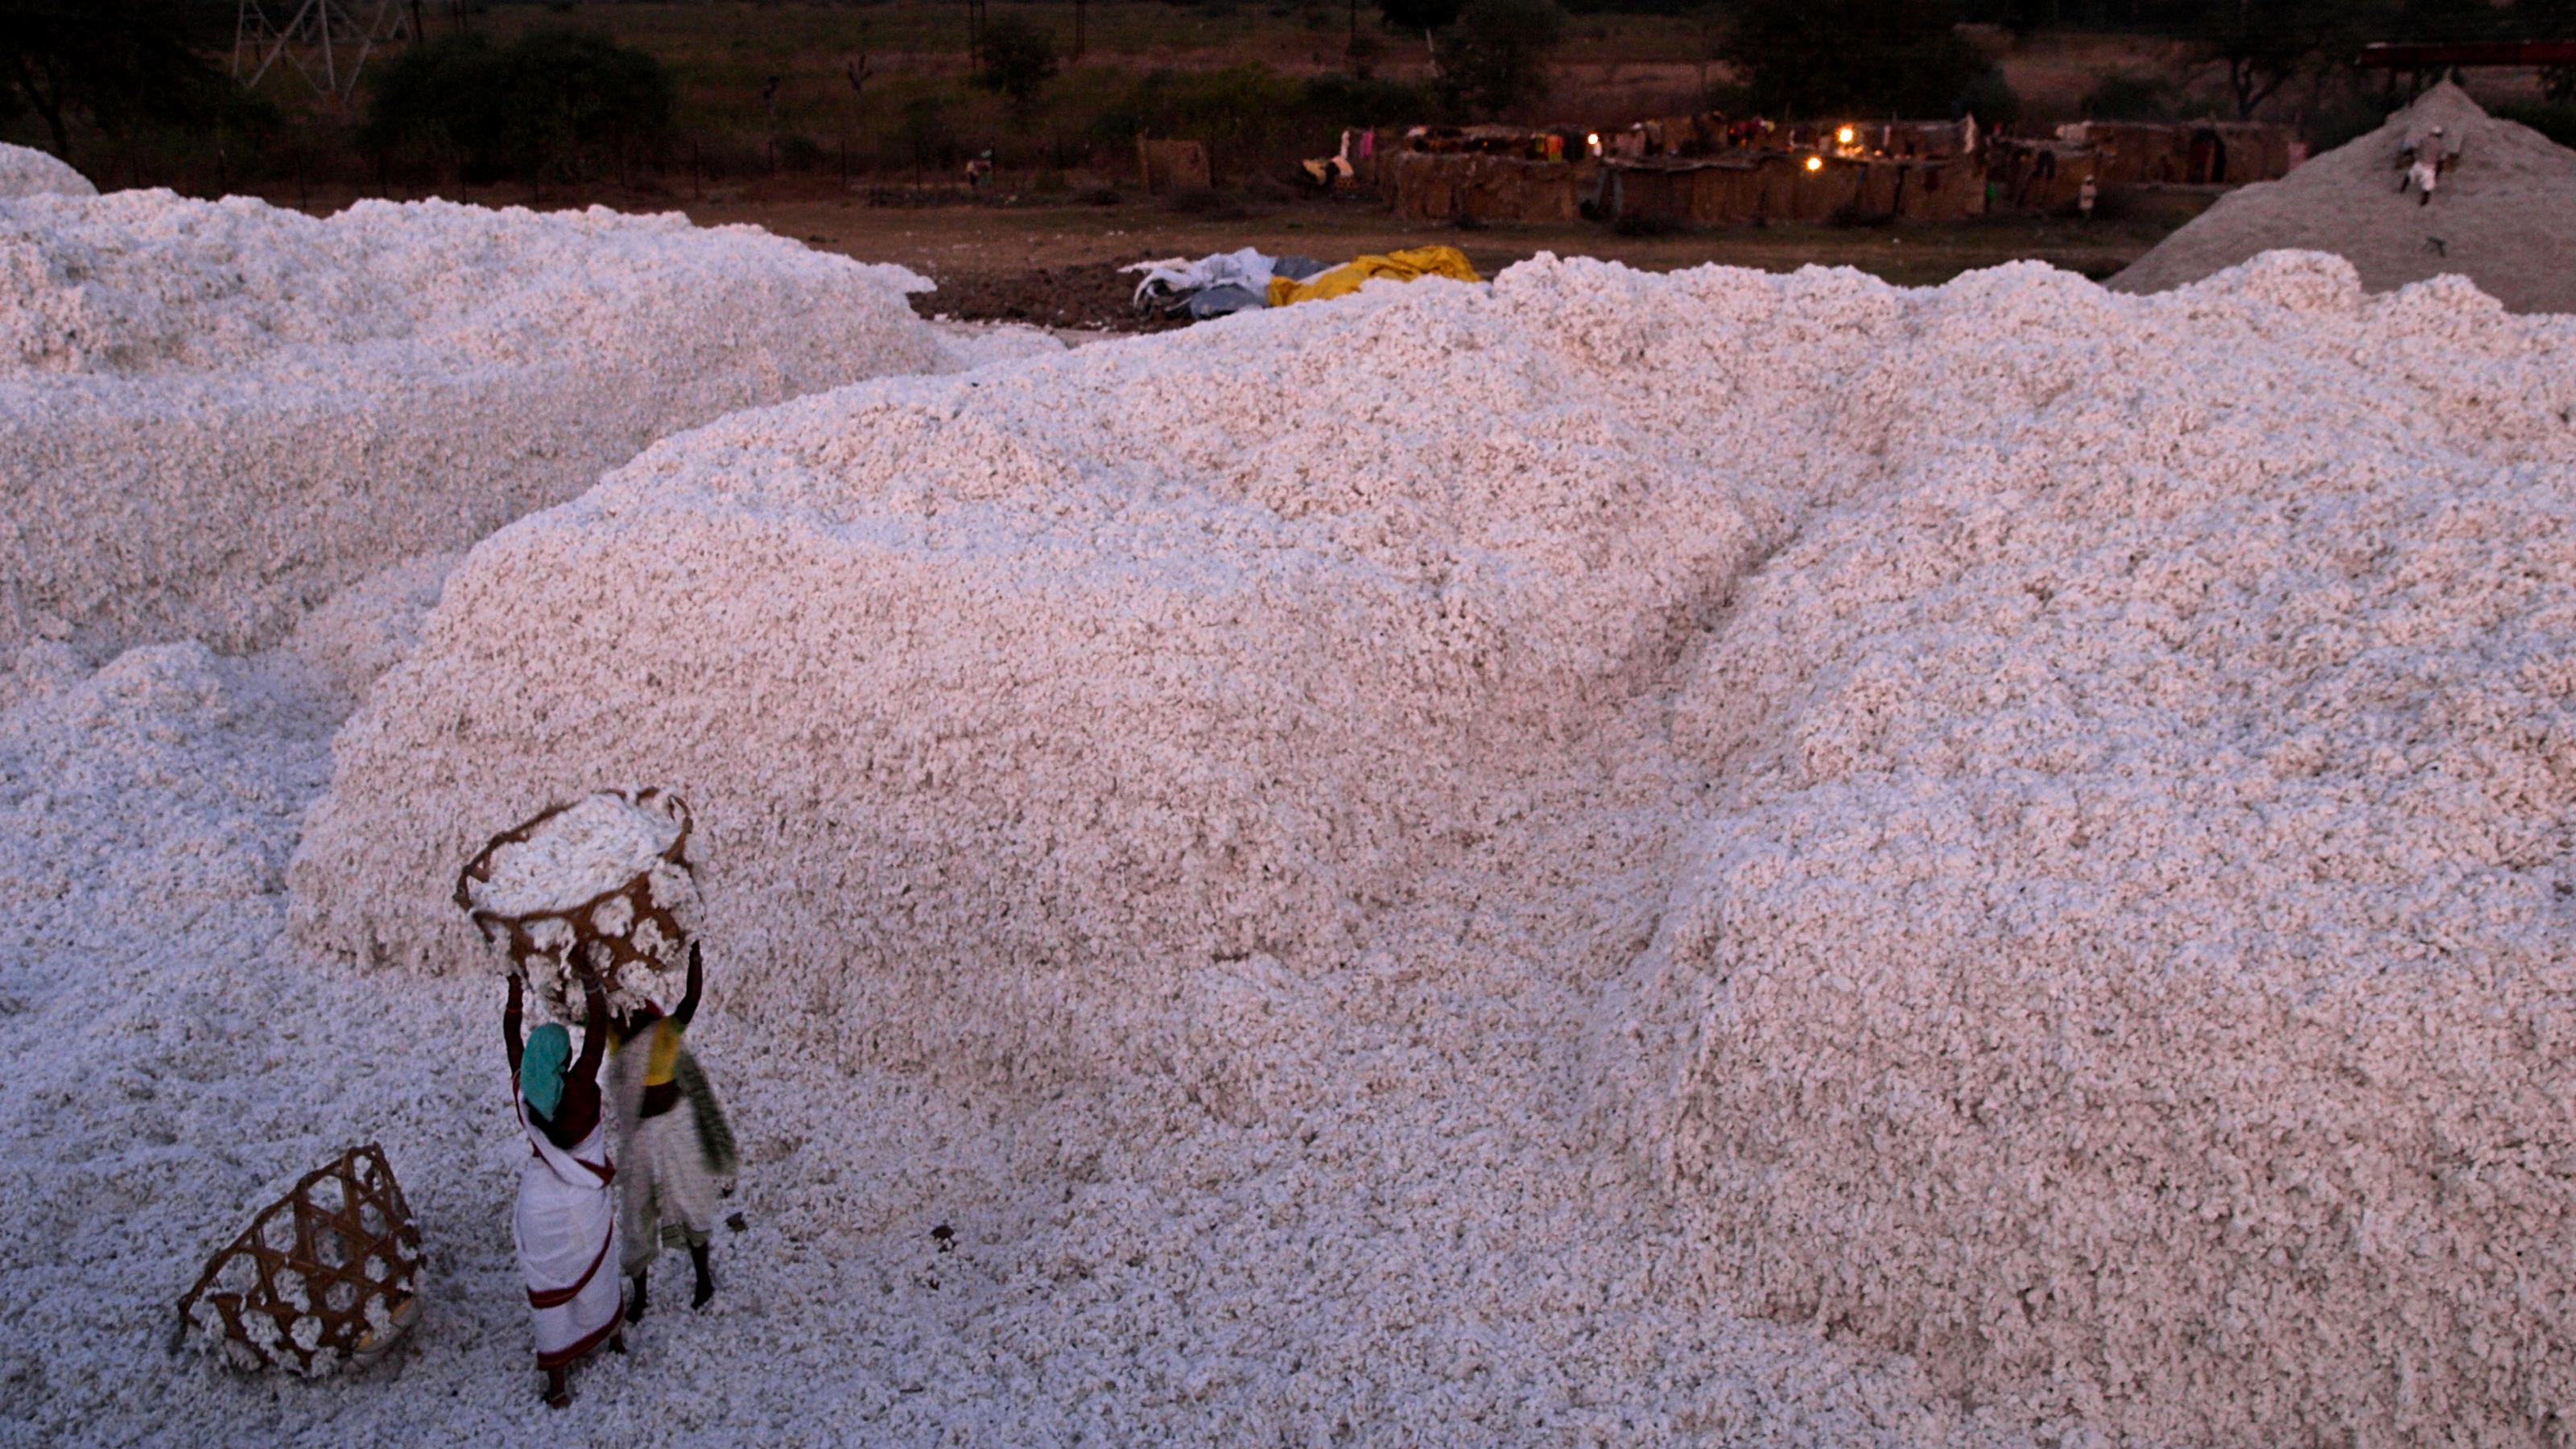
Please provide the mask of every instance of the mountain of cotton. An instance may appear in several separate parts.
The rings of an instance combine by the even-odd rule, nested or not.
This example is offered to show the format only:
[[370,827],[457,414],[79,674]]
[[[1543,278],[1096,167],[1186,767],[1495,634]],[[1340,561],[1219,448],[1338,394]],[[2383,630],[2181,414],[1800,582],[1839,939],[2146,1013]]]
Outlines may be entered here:
[[[1316,1234],[1369,1242],[1393,1181],[1418,1185],[1440,1226],[1404,1245],[1487,1325],[1468,1383],[1528,1389],[1426,1439],[1536,1439],[1560,1370],[1602,1386],[1666,1382],[1690,1324],[1747,1345],[1746,1311],[1829,1334],[1917,1417],[1835,1419],[1806,1388],[1777,1400],[1776,1438],[1886,1442],[2103,1433],[2134,1442],[2280,1442],[2417,1435],[2512,1443],[2576,1404],[2576,1309],[2536,1276],[2576,1254],[2570,840],[2576,734],[2576,320],[2515,314],[2456,278],[2369,296],[2343,259],[2279,252],[2163,295],[2126,297],[2030,264],[1907,292],[1849,272],[1633,271],[1542,257],[1481,288],[1435,282],[951,377],[879,381],[728,419],[655,447],[584,496],[487,538],[344,729],[289,874],[297,942],[431,983],[480,966],[445,884],[483,837],[555,798],[648,781],[687,797],[728,1014],[852,1073],[894,1072],[1046,1138],[988,1129],[1021,1173],[1128,1173],[1159,1216],[1260,1197],[1250,1216],[1134,1252],[1150,1282],[1313,1274]],[[1407,1269],[1360,1275],[1339,1298],[1244,1308],[1320,1358],[1247,1346],[1223,1385],[1146,1410],[1104,1388],[1122,1436],[1187,1438],[1219,1420],[1294,1434],[1301,1372],[1407,1421],[1436,1402],[1408,1328],[1428,1316]],[[1358,1119],[1379,1168],[1280,1166]],[[1002,1260],[1118,1233],[1052,1217],[993,1248]],[[1564,1356],[1612,1304],[1661,1342]],[[1639,1408],[1663,1434],[1728,1436],[1742,1420]]]

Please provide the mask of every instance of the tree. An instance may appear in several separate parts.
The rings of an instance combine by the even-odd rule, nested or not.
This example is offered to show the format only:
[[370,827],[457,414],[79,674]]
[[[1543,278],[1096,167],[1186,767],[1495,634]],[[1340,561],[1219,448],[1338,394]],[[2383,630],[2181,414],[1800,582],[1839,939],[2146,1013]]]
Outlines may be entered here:
[[1432,38],[1435,31],[1454,24],[1460,15],[1465,0],[1377,0],[1386,25],[1403,30],[1419,30],[1424,36],[1426,48],[1435,70],[1439,68],[1439,58]]
[[2342,0],[2203,0],[2188,7],[2187,34],[2205,62],[2222,68],[2240,120],[2251,120],[2256,110],[2338,41],[2346,23],[2355,18],[2354,9]]
[[1956,13],[1946,0],[1739,0],[1723,44],[1723,58],[1746,76],[1753,106],[1767,113],[1805,118],[1886,115],[1920,117],[1953,115],[1994,67],[1956,28]]
[[1053,35],[1021,17],[1007,15],[985,27],[981,42],[982,65],[975,84],[1006,97],[1015,123],[1024,131],[1032,120],[1043,88],[1058,72],[1058,54]]
[[72,121],[83,120],[112,135],[125,135],[138,123],[186,124],[207,119],[223,111],[227,82],[199,56],[192,42],[202,13],[182,0],[10,0],[0,6],[0,85],[7,96],[0,108],[33,110],[44,122],[58,156],[72,159]]
[[957,146],[955,131],[949,119],[946,100],[941,93],[934,92],[909,99],[902,108],[899,134],[904,142],[917,176],[922,169],[943,169],[953,161]]
[[1547,57],[1561,39],[1566,18],[1555,0],[1465,0],[1456,24],[1456,36],[1443,80],[1468,112],[1495,117],[1548,95]]
[[569,180],[612,166],[621,169],[665,141],[675,100],[668,76],[656,58],[589,33],[541,30],[501,46],[480,35],[448,36],[408,47],[371,70],[368,104],[358,139],[380,155],[403,149],[425,151],[474,179],[513,172],[526,181]]

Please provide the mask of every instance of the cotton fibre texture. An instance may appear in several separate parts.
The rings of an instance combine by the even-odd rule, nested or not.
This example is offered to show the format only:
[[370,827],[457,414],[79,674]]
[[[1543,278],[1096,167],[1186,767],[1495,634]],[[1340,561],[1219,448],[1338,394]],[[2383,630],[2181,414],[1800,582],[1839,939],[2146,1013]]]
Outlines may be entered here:
[[[948,379],[882,381],[736,418],[658,446],[578,502],[514,524],[467,558],[411,655],[346,726],[290,875],[299,939],[370,962],[452,973],[478,949],[438,885],[494,825],[603,780],[663,780],[691,800],[711,870],[707,933],[740,959],[742,1016],[1000,1102],[1085,1090],[1170,1093],[1252,1123],[1323,1111],[1350,1089],[1335,1034],[1404,1002],[1576,999],[1590,1037],[1586,1111],[1688,1225],[1688,1287],[1910,1353],[1943,1390],[2152,1442],[2427,1434],[2516,1443],[2573,1397],[2570,1302],[2532,1276],[2573,1253],[2566,872],[2576,611],[2576,323],[2513,315],[2456,278],[2370,298],[2347,261],[2282,253],[2165,295],[2129,298],[2027,263],[1909,292],[1848,272],[1671,274],[1541,258],[1478,288],[1436,282]],[[1523,929],[1562,937],[1562,956],[1502,948]]]
[[[2304,248],[2341,254],[2355,266],[2366,289],[2379,292],[2446,274],[2462,275],[2516,312],[2576,312],[2576,154],[2523,125],[2490,116],[2455,84],[2445,81],[2390,116],[2379,129],[2303,163],[2284,178],[2227,192],[2202,215],[2170,235],[2107,283],[2116,291],[2156,292],[2208,276],[2273,249]],[[2424,205],[2415,189],[2399,192],[2406,170],[2401,148],[2418,140],[2459,151],[2457,165],[2441,173],[2432,200]]]
[[[1209,973],[1200,1033],[1342,1083],[1325,1104],[1179,1103],[1142,1078],[1035,1102],[894,1070],[835,1031],[745,1021],[728,943],[711,938],[705,1003],[689,1033],[741,1135],[745,1164],[705,1311],[653,1313],[576,1378],[582,1438],[594,1442],[1178,1444],[1359,1439],[1428,1445],[1706,1442],[1827,1448],[2028,1443],[2010,1424],[1981,1425],[1896,1359],[1665,1287],[1669,1240],[1599,1140],[1564,1110],[1585,982],[1616,963],[1653,900],[1593,890],[1594,867],[1645,840],[1638,785],[1586,775],[1576,790],[1611,807],[1460,861],[1456,884],[1370,926],[1376,946],[1337,982],[1289,978],[1277,961],[1245,960]],[[510,1188],[527,1157],[498,1026],[505,992],[481,964],[433,978],[348,967],[289,946],[281,875],[307,807],[328,781],[330,732],[347,707],[340,684],[290,651],[222,658],[193,643],[144,647],[32,694],[0,716],[0,1198],[0,1438],[50,1444],[165,1445],[215,1426],[236,1441],[533,1443],[563,1436],[565,1419],[533,1393],[525,1290],[509,1230]],[[213,1251],[316,1161],[365,1141],[382,1142],[425,1236],[424,1316],[381,1368],[291,1386],[164,1355],[174,1301]],[[1511,996],[1458,994],[1414,963],[1462,944],[1511,961]],[[1508,913],[1486,905],[1498,868],[1511,870]]]
[[[685,864],[669,858],[684,836],[686,814],[665,794],[601,791],[546,813],[488,846],[460,879],[463,901],[504,971],[525,976],[541,1000],[560,1019],[581,1020],[583,994],[571,967],[584,958],[602,974],[609,1010],[629,1012],[672,984],[698,894]],[[632,951],[609,951],[620,941]]]
[[571,909],[626,883],[649,868],[677,838],[677,822],[609,791],[588,796],[546,819],[526,840],[505,845],[492,852],[488,881],[467,884],[476,908],[511,915]]
[[96,187],[75,169],[48,152],[0,142],[0,200],[43,194],[56,194],[80,197],[96,196]]
[[37,640],[72,643],[94,658],[131,643],[189,637],[226,650],[268,646],[337,590],[413,555],[463,548],[514,516],[570,498],[657,437],[736,409],[887,373],[945,370],[971,359],[913,315],[904,297],[928,285],[910,273],[814,252],[751,227],[696,229],[685,218],[367,201],[320,219],[244,197],[208,203],[150,190],[99,197],[35,196],[0,202],[0,655]]

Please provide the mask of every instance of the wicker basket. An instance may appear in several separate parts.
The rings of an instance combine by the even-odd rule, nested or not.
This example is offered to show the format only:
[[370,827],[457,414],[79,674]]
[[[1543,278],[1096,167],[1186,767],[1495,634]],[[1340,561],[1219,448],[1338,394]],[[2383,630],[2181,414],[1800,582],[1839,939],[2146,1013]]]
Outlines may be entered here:
[[489,884],[496,857],[508,847],[527,842],[548,822],[578,802],[560,802],[491,839],[459,875],[454,898],[512,972],[526,978],[547,1010],[560,1020],[578,1022],[583,1015],[580,993],[567,964],[578,951],[598,970],[612,1010],[625,1012],[651,997],[655,974],[677,971],[685,961],[690,931],[684,916],[696,906],[694,870],[686,855],[693,821],[680,797],[651,787],[635,792],[603,791],[634,806],[662,813],[677,824],[674,837],[652,865],[621,884],[567,908],[513,913],[481,909],[476,904],[477,887]]
[[378,1358],[408,1331],[420,1314],[421,1237],[380,1145],[369,1143],[302,1177],[284,1197],[261,1211],[245,1231],[213,1256],[178,1306],[183,1323],[240,1368],[278,1367],[313,1378]]

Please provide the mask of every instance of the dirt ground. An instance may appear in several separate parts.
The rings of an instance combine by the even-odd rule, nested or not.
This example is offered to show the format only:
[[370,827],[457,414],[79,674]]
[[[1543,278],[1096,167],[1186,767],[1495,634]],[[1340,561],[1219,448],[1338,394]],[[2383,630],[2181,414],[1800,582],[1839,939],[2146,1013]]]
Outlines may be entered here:
[[[1361,254],[1434,244],[1457,245],[1485,275],[1540,252],[1603,257],[1655,272],[1712,262],[1786,272],[1804,265],[1851,266],[1903,285],[1934,285],[1965,271],[2029,257],[2098,278],[2118,270],[2210,204],[2214,190],[2173,187],[2111,196],[2095,220],[2010,214],[1961,223],[1848,226],[1809,224],[1635,235],[1592,222],[1475,227],[1408,223],[1366,198],[1203,196],[1190,203],[1148,198],[1132,189],[1081,187],[1053,197],[1003,191],[970,202],[952,188],[915,193],[841,186],[825,178],[781,178],[696,191],[686,183],[657,192],[530,193],[526,187],[445,188],[451,198],[491,206],[601,204],[634,211],[683,210],[701,225],[752,224],[855,259],[908,266],[938,282],[938,290],[915,300],[924,314],[964,321],[1012,321],[1083,330],[1148,331],[1128,307],[1135,279],[1117,268],[1140,260],[1203,255],[1247,247],[1334,263]],[[316,188],[301,197],[290,188],[264,190],[270,201],[325,214],[350,204],[353,194]]]
[[1135,280],[1116,268],[1142,259],[1201,255],[1245,247],[1336,262],[1366,253],[1433,244],[1457,245],[1485,275],[1540,252],[1604,257],[1656,272],[1712,262],[1782,271],[1809,264],[1848,265],[1906,285],[1934,284],[1971,269],[2029,257],[2100,278],[2121,268],[2208,204],[2207,192],[2174,192],[2127,198],[2122,215],[2092,221],[2018,216],[1944,225],[1780,226],[1658,235],[1626,235],[1592,222],[1473,228],[1406,224],[1381,207],[1357,201],[1298,199],[1194,212],[1135,196],[1114,204],[869,205],[857,198],[720,195],[682,204],[701,223],[748,222],[863,260],[901,263],[934,279],[940,290],[917,300],[925,313],[963,320],[1011,320],[1060,327],[1137,330],[1127,303]]

